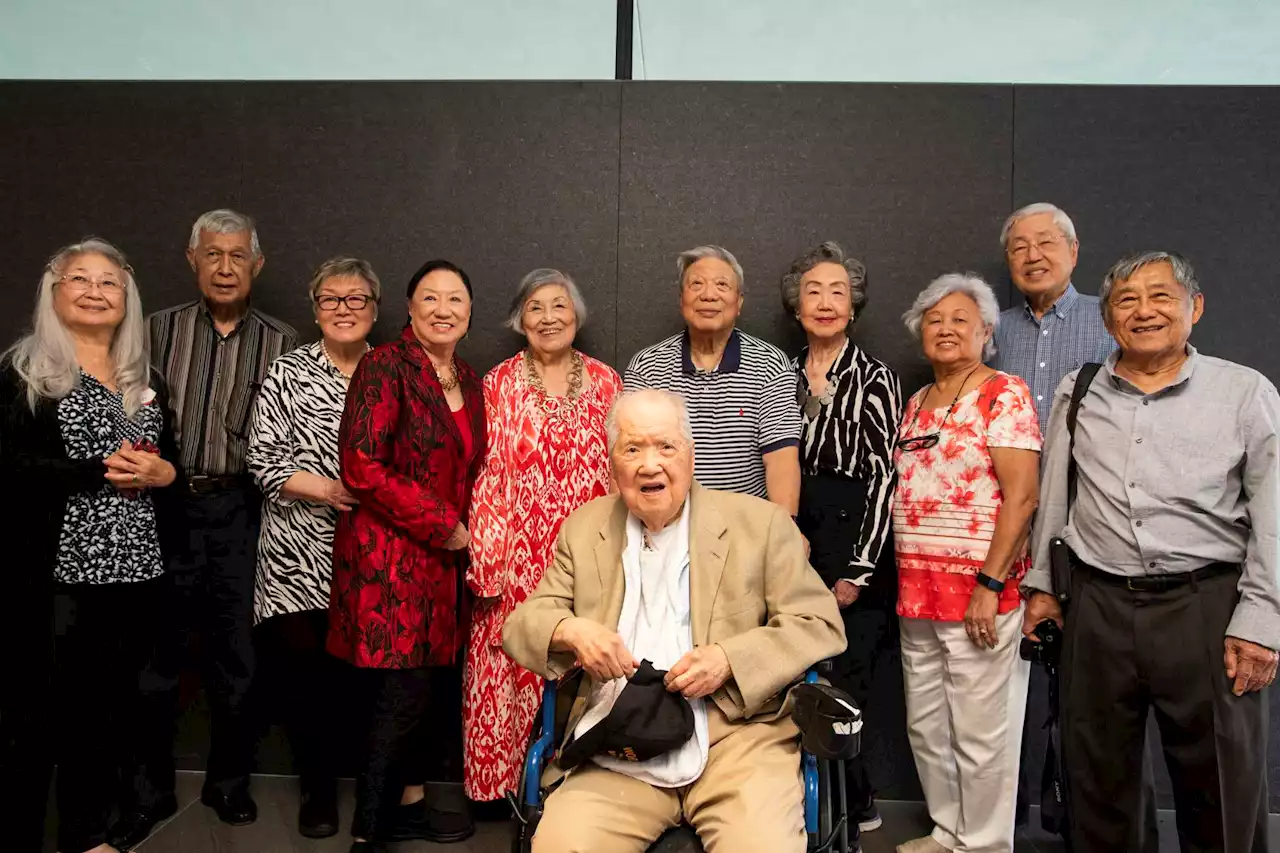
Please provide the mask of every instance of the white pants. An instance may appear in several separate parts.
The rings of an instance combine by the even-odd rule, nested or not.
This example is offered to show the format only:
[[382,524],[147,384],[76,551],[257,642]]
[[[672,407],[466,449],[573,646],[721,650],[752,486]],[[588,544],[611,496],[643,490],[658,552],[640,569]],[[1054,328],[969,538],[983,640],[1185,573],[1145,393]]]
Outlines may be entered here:
[[931,836],[946,848],[963,853],[1009,853],[1013,848],[1018,770],[1030,665],[1018,656],[1023,614],[1021,609],[996,617],[998,644],[994,650],[977,648],[968,638],[963,623],[904,618],[900,620],[908,735],[930,815],[935,825]]

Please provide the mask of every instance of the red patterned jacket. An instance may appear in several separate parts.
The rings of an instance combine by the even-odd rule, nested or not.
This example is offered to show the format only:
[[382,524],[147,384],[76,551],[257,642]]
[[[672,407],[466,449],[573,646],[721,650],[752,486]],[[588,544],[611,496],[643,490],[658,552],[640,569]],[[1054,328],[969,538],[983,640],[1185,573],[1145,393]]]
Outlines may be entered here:
[[471,368],[459,359],[457,367],[473,436],[471,457],[464,458],[463,440],[427,354],[408,327],[399,340],[374,348],[362,359],[352,379],[339,435],[340,470],[345,487],[360,501],[355,511],[340,513],[335,532],[327,651],[359,667],[398,669],[453,663],[464,639],[459,627],[460,577],[465,570],[466,549],[448,552],[441,547],[459,522],[466,524],[471,488],[486,451],[485,416],[481,382]]

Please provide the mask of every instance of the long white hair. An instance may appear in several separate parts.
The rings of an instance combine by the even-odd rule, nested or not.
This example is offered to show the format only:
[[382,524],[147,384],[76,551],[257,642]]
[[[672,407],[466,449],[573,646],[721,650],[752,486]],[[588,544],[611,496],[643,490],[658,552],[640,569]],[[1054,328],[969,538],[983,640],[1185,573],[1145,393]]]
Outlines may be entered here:
[[54,307],[54,288],[69,262],[80,255],[95,254],[104,257],[122,270],[125,296],[124,317],[113,338],[110,349],[113,365],[113,377],[122,394],[124,412],[131,418],[141,409],[143,395],[149,384],[149,348],[141,302],[133,273],[121,251],[104,239],[89,237],[80,242],[60,249],[50,260],[39,283],[31,331],[16,342],[5,355],[26,385],[28,402],[33,412],[41,400],[60,400],[79,385],[80,369],[72,337],[59,318]]

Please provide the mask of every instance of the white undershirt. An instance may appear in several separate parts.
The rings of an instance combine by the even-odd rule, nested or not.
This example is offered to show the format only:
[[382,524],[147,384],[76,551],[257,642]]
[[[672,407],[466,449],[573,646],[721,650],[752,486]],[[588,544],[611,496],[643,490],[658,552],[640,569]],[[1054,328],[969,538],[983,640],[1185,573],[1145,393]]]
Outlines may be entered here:
[[[626,526],[627,539],[622,554],[624,577],[624,599],[617,632],[637,660],[649,660],[657,670],[667,670],[692,648],[689,570],[689,504],[687,500],[679,519],[656,533],[646,535],[641,521],[629,514]],[[659,787],[681,787],[697,780],[705,766],[709,747],[707,716],[704,698],[690,701],[694,711],[695,733],[683,746],[648,761],[630,762],[602,755],[592,758],[598,765]],[[626,682],[623,678],[597,685],[588,700],[588,710],[574,731],[578,738],[606,716]]]

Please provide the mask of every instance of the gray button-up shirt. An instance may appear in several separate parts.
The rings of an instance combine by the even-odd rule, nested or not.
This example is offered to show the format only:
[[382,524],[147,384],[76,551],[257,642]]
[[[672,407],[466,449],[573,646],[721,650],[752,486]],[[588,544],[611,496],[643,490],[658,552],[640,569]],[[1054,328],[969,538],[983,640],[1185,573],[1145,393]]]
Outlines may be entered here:
[[1108,358],[1082,402],[1076,427],[1077,496],[1068,516],[1067,487],[1069,444],[1067,409],[1078,372],[1070,373],[1057,388],[1043,456],[1040,504],[1033,534],[1033,568],[1023,581],[1023,588],[1051,591],[1050,540],[1060,535],[1083,562],[1121,576],[1181,574],[1218,562],[1241,564],[1240,599],[1226,633],[1274,649],[1280,648],[1280,544],[1277,539],[1280,528],[1280,398],[1271,382],[1253,369],[1198,353],[1188,344],[1189,357],[1172,385],[1148,395],[1114,372],[1118,351]]

